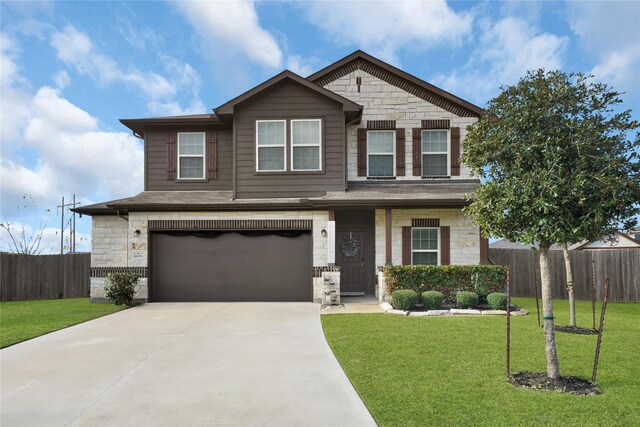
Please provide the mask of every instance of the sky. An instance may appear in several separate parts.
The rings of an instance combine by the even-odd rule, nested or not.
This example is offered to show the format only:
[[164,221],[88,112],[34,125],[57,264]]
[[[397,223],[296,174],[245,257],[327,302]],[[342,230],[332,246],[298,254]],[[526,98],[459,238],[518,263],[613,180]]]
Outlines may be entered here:
[[[74,193],[78,202],[85,205],[134,195],[143,190],[143,147],[119,119],[205,113],[285,69],[306,76],[360,49],[481,107],[500,93],[500,86],[514,84],[530,69],[542,68],[595,74],[595,78],[623,93],[624,109],[633,109],[633,118],[640,121],[640,1],[598,1],[482,2],[412,1],[398,2],[344,1],[88,2],[14,2],[0,1],[0,212],[1,222],[28,236],[43,228],[43,253],[55,253],[60,247],[61,197],[68,202]],[[77,218],[76,251],[90,251],[90,217]],[[0,229],[0,250],[10,244],[5,229]]]

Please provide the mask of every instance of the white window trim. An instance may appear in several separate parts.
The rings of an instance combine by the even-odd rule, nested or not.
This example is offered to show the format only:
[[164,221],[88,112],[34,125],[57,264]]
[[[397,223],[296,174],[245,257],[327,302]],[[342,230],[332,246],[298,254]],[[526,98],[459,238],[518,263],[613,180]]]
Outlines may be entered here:
[[[378,178],[396,177],[396,136],[395,131],[391,130],[368,130],[367,133],[367,177]],[[374,176],[370,175],[369,170],[369,161],[370,155],[388,155],[391,154],[393,159],[392,162],[392,175],[384,176]],[[372,133],[392,133],[392,153],[369,153],[369,134]]]
[[[413,266],[413,256],[414,252],[423,253],[431,253],[436,252],[437,256],[437,265],[441,265],[441,240],[440,227],[411,227],[411,263]],[[414,250],[413,241],[413,230],[417,229],[435,229],[437,232],[437,244],[438,246],[436,250],[430,249],[418,249]]]
[[[290,131],[291,139],[290,143],[291,147],[290,146],[291,171],[302,172],[307,172],[322,171],[323,160],[322,153],[322,143],[323,139],[322,130],[322,119],[291,119],[290,122]],[[301,144],[295,145],[296,148],[305,147],[318,147],[319,151],[319,163],[317,169],[295,169],[294,166],[293,152],[294,148],[293,139],[293,122],[317,122],[319,126],[319,139],[317,144]]]
[[[255,133],[255,166],[256,172],[286,172],[287,160],[287,131],[286,120],[256,120]],[[260,147],[258,145],[258,128],[260,123],[269,123],[271,122],[278,122],[284,124],[283,128],[284,134],[284,140],[282,145],[274,145],[262,146],[268,148],[273,148],[282,147],[283,151],[283,169],[259,169],[259,151]]]
[[[201,180],[206,178],[206,168],[207,170],[206,161],[206,137],[205,132],[178,132],[177,137],[177,178],[179,180]],[[180,152],[180,135],[202,135],[203,147],[202,155],[185,154],[181,155]],[[202,158],[203,164],[203,173],[201,177],[182,177],[180,169],[180,160],[182,157],[187,158]]]
[[[447,173],[446,176],[451,176],[451,161],[450,157],[451,147],[451,138],[450,129],[422,129],[421,134],[421,157],[422,168],[421,172],[422,176],[435,176],[433,175],[424,175],[424,155],[434,154],[447,154],[447,161],[446,165],[447,169]],[[423,149],[423,136],[425,132],[430,132],[433,131],[447,131],[447,151],[435,152],[425,152]]]

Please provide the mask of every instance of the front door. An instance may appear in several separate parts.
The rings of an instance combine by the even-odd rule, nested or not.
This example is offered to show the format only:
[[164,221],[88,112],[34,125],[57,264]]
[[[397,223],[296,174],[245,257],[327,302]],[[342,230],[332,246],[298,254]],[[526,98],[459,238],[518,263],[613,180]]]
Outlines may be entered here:
[[340,293],[344,295],[365,295],[365,247],[366,249],[365,234],[363,231],[338,231],[336,237],[337,249],[336,253],[337,263],[340,267],[341,274]]

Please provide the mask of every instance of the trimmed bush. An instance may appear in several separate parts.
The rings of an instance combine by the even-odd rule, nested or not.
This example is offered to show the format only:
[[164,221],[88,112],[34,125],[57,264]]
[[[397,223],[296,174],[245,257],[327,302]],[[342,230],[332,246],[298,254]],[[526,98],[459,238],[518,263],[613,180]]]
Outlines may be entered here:
[[122,305],[133,306],[133,297],[134,297],[137,289],[137,285],[139,280],[139,276],[133,273],[108,273],[105,277],[106,279],[104,288],[106,297],[116,305]]
[[392,298],[392,305],[395,309],[404,310],[408,310],[414,307],[418,301],[418,295],[415,291],[411,290],[396,290],[391,294]]
[[441,309],[444,298],[444,294],[440,292],[436,291],[424,291],[421,296],[422,303],[425,309]]
[[456,294],[456,300],[458,307],[465,309],[471,308],[478,305],[479,299],[477,294],[473,292],[461,291]]
[[507,297],[505,293],[492,293],[487,296],[487,302],[489,306],[493,309],[500,310],[505,310],[507,302]]
[[420,295],[426,291],[437,291],[443,293],[447,301],[455,301],[456,291],[467,291],[474,292],[480,296],[485,296],[491,293],[503,292],[506,279],[506,271],[504,266],[486,265],[444,265],[440,266],[428,265],[407,265],[403,266],[385,266],[385,278],[388,294],[392,294],[397,289],[412,289]]

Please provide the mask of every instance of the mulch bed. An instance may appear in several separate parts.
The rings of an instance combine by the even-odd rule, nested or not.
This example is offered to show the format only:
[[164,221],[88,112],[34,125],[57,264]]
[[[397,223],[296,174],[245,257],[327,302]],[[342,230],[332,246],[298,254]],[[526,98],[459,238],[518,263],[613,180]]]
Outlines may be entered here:
[[576,327],[572,326],[560,326],[556,325],[555,328],[556,331],[575,334],[586,335],[594,335],[599,333],[596,329]]
[[557,379],[551,379],[544,373],[538,373],[525,371],[513,374],[509,379],[510,383],[516,386],[526,388],[559,392],[577,395],[599,395],[601,392],[594,384],[587,380],[578,377],[568,376],[562,376]]

